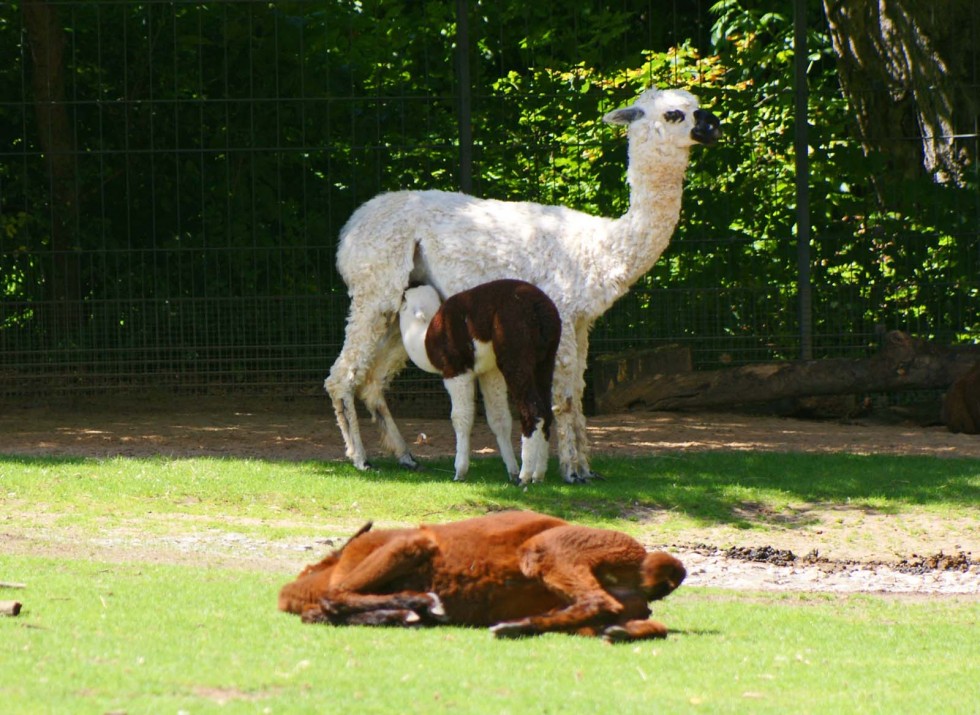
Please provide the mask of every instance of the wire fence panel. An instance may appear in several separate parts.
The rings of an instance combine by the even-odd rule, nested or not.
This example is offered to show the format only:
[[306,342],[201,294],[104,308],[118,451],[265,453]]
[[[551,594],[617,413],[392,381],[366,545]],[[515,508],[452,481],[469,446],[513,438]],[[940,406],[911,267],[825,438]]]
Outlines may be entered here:
[[[694,153],[680,226],[662,260],[594,327],[591,356],[676,342],[691,348],[696,366],[708,367],[797,357],[800,345],[795,258],[791,88],[761,94],[756,82],[725,79],[750,70],[730,60],[761,49],[743,37],[723,67],[712,53],[712,1],[679,4],[650,0],[556,4],[320,2],[62,0],[17,4],[0,21],[0,41],[13,51],[0,74],[0,332],[0,397],[129,392],[317,394],[344,337],[348,293],[334,267],[339,230],[356,207],[381,191],[408,188],[456,189],[469,180],[477,196],[567,204],[591,213],[620,215],[628,205],[625,138],[599,119],[646,83],[690,85],[727,124],[724,145]],[[815,356],[867,355],[884,329],[900,329],[946,342],[975,341],[980,335],[980,205],[975,174],[960,187],[914,183],[862,155],[853,127],[840,127],[846,107],[816,49],[825,84],[811,79],[812,242],[813,340]],[[414,411],[445,408],[440,382],[410,369],[395,384],[396,402]],[[882,197],[904,192],[916,216],[881,210]],[[826,39],[820,3],[810,2],[808,18],[814,37]],[[922,138],[909,134],[895,139],[916,147]],[[769,30],[771,44],[791,23]],[[978,36],[980,8],[968,18]],[[459,116],[470,117],[469,131],[460,132]]]

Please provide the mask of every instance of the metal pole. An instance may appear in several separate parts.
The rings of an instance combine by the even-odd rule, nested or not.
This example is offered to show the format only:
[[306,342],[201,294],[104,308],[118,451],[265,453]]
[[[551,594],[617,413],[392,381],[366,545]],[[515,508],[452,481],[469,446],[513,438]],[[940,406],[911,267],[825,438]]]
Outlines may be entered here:
[[795,126],[794,147],[796,172],[795,191],[796,195],[797,245],[797,259],[798,275],[797,280],[800,340],[800,358],[806,360],[813,358],[812,332],[812,315],[809,196],[808,123],[808,91],[806,75],[808,60],[806,29],[806,0],[794,0],[794,46],[795,106],[794,110]]
[[472,193],[473,185],[473,153],[471,87],[469,57],[469,45],[468,0],[457,0],[457,22],[456,39],[457,77],[459,97],[458,112],[459,170],[459,189],[465,193]]

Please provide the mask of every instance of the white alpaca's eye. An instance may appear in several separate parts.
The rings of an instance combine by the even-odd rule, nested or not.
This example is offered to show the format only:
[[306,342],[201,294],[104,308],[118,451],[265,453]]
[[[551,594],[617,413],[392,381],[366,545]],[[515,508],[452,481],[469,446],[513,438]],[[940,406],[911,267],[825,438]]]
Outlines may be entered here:
[[685,118],[684,112],[680,110],[670,110],[664,113],[664,118],[667,122],[674,123],[682,122]]

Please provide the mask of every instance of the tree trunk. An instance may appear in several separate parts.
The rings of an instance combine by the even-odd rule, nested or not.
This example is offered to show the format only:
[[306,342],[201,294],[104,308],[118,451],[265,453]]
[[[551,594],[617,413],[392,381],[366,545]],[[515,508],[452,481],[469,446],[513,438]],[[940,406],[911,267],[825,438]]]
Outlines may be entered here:
[[632,409],[669,410],[689,408],[713,408],[814,396],[860,394],[918,389],[945,389],[980,360],[980,347],[945,348],[895,331],[887,334],[880,352],[869,359],[828,359],[759,364],[720,370],[651,375],[613,388],[608,392],[595,398],[597,411],[606,413]]
[[65,33],[59,22],[56,7],[40,0],[24,0],[23,11],[33,69],[32,82],[39,143],[47,164],[49,180],[50,268],[47,273],[46,297],[56,321],[56,327],[73,327],[79,311],[82,294],[79,257],[80,249],[75,229],[77,186],[72,128],[66,105],[64,55],[66,43]]
[[[978,56],[970,20],[974,17],[973,0],[873,0],[869,2],[851,2],[847,0],[823,0],[836,55],[842,88],[856,114],[865,151],[882,153],[897,171],[909,178],[926,172],[939,181],[961,182],[970,154],[976,154],[975,142],[956,142],[953,135],[974,133],[979,104],[976,77],[969,74]],[[905,140],[919,136],[919,143]]]

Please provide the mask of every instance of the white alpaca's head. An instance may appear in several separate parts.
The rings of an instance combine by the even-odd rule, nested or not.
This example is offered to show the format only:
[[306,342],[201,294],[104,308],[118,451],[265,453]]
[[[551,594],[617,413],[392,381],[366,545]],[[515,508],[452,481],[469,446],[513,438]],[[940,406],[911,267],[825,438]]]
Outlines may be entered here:
[[684,90],[660,90],[655,88],[644,91],[632,105],[609,112],[603,119],[607,123],[627,126],[631,146],[638,143],[657,145],[664,147],[687,148],[698,143],[709,145],[716,143],[721,136],[720,121],[710,112],[700,109],[697,97]]

